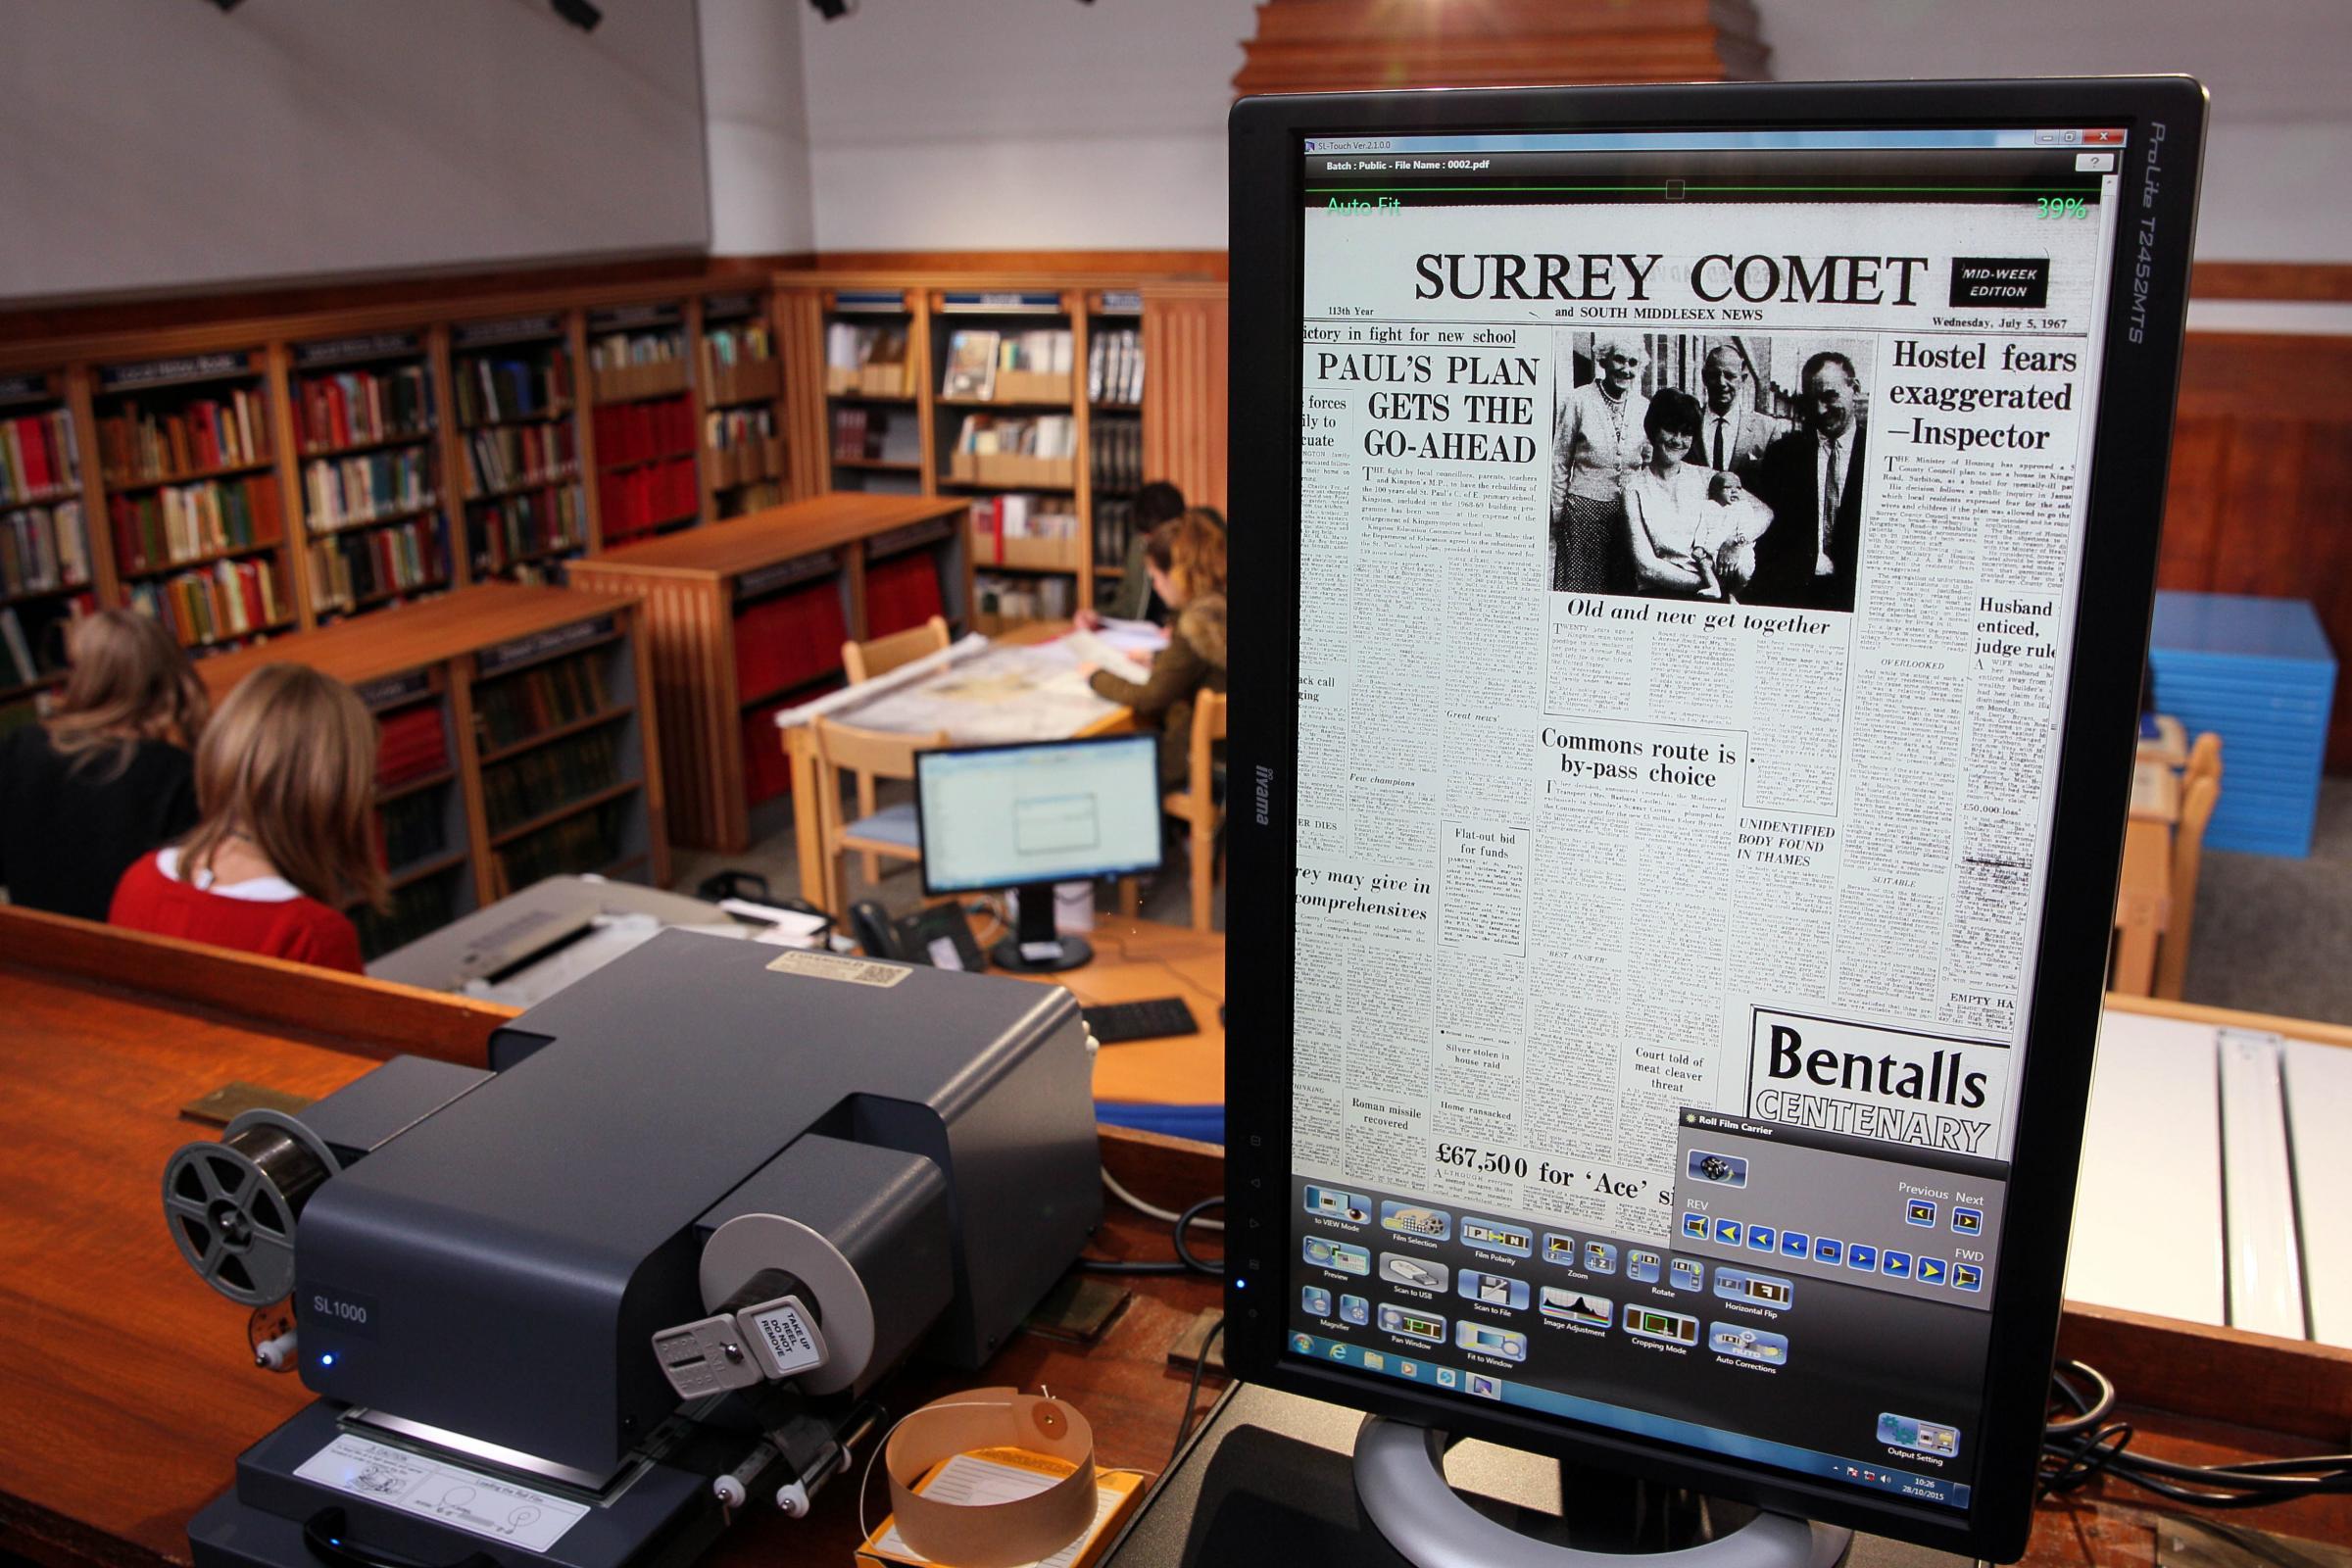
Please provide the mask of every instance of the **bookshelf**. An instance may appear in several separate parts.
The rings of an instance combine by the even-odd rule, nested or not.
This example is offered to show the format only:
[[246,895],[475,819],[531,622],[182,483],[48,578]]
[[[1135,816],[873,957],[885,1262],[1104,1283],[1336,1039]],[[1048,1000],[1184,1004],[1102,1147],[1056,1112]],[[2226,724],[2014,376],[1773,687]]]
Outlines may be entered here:
[[582,487],[574,374],[580,352],[575,318],[547,313],[462,323],[452,330],[450,352],[455,433],[452,472],[462,476],[467,575],[475,582],[501,577],[523,583],[560,582],[565,562],[590,544],[589,516]]
[[1133,501],[1143,482],[1143,408],[1145,369],[1141,290],[1098,290],[1089,293],[1085,397],[1088,410],[1089,526],[1087,532],[1094,580],[1098,587],[1120,576],[1134,533]]
[[89,531],[82,438],[88,420],[76,420],[70,378],[63,370],[47,369],[0,377],[0,732],[35,717],[38,698],[63,680],[63,624],[96,606],[99,585]]
[[831,490],[892,495],[932,494],[925,464],[930,416],[921,390],[927,380],[927,310],[920,290],[881,288],[830,291],[824,298],[824,388]]
[[99,366],[91,392],[113,568],[128,606],[160,618],[183,646],[203,656],[295,627],[301,618],[277,469],[273,351],[243,348]]
[[780,404],[783,385],[782,365],[765,296],[741,292],[710,295],[700,302],[697,318],[703,413],[703,479],[706,516],[717,521],[783,503],[790,472]]
[[283,444],[292,492],[300,498],[310,617],[316,624],[380,609],[452,586],[454,578],[441,440],[439,368],[428,333],[407,328],[297,342],[289,350],[290,392],[284,401],[290,436]]
[[494,583],[469,587],[203,662],[199,669],[217,701],[262,662],[290,658],[350,683],[378,718],[381,740],[373,834],[394,894],[391,911],[353,910],[370,958],[547,875],[589,872],[660,886],[668,878],[668,858],[660,760],[644,743],[657,719],[635,605],[554,588]]
[[955,622],[967,619],[970,573],[965,498],[833,493],[758,512],[716,527],[635,544],[583,561],[573,568],[574,585],[594,592],[641,597],[652,666],[662,694],[660,746],[675,834],[681,843],[735,853],[752,843],[754,820],[780,807],[790,779],[773,716],[839,684],[841,642],[888,634],[941,612]]
[[585,326],[593,411],[591,442],[600,549],[696,526],[704,516],[707,495],[697,471],[697,410],[684,306],[661,301],[590,310]]

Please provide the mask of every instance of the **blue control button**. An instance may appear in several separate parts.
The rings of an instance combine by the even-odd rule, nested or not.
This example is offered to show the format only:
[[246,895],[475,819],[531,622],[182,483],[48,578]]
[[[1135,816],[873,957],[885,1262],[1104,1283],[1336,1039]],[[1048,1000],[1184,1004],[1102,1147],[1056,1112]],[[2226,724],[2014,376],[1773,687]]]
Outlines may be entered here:
[[1707,1241],[1709,1234],[1709,1226],[1707,1216],[1697,1213],[1685,1213],[1681,1223],[1681,1233],[1687,1240]]
[[1303,1287],[1301,1295],[1301,1305],[1304,1312],[1315,1317],[1329,1317],[1333,1308],[1333,1298],[1329,1290],[1315,1286]]
[[1876,1272],[1878,1265],[1878,1253],[1876,1248],[1868,1244],[1848,1244],[1846,1250],[1847,1265],[1851,1268],[1867,1272]]
[[1617,1262],[1617,1249],[1614,1245],[1592,1241],[1587,1241],[1584,1248],[1584,1266],[1587,1271],[1603,1274],[1614,1274]]
[[1642,1250],[1628,1248],[1626,1254],[1626,1274],[1628,1279],[1637,1283],[1656,1283],[1660,1276],[1662,1260],[1658,1253]]
[[1714,1223],[1714,1239],[1719,1244],[1738,1248],[1741,1244],[1743,1228],[1740,1222],[1736,1220],[1719,1218]]
[[1697,1260],[1680,1257],[1675,1257],[1669,1262],[1673,1288],[1684,1291],[1697,1291],[1703,1287],[1703,1267]]
[[1775,1228],[1763,1225],[1749,1224],[1746,1231],[1747,1246],[1752,1250],[1771,1251],[1776,1250],[1777,1239]]
[[1814,1244],[1813,1259],[1820,1263],[1835,1266],[1843,1262],[1844,1248],[1839,1240],[1828,1237],[1816,1237]]
[[1890,1249],[1883,1251],[1881,1258],[1881,1273],[1886,1277],[1904,1279],[1911,1277],[1912,1253]]
[[1984,1227],[1984,1216],[1981,1210],[1972,1207],[1954,1206],[1950,1213],[1950,1227],[1952,1231],[1967,1235],[1981,1235]]
[[1934,1228],[1937,1219],[1938,1209],[1936,1201],[1922,1199],[1912,1199],[1907,1201],[1905,1213],[1906,1222],[1914,1226]]
[[1801,1259],[1809,1254],[1811,1238],[1805,1233],[1784,1230],[1781,1239],[1781,1253],[1786,1256]]
[[1951,1284],[1954,1289],[1970,1292],[1981,1292],[1983,1283],[1982,1269],[1979,1265],[1968,1263],[1956,1263],[1953,1268]]
[[1343,1295],[1340,1298],[1340,1317],[1347,1323],[1360,1326],[1368,1324],[1370,1320],[1369,1303],[1365,1298],[1351,1295]]
[[1949,1265],[1943,1259],[1922,1255],[1917,1260],[1916,1278],[1920,1283],[1928,1285],[1941,1285],[1945,1283]]

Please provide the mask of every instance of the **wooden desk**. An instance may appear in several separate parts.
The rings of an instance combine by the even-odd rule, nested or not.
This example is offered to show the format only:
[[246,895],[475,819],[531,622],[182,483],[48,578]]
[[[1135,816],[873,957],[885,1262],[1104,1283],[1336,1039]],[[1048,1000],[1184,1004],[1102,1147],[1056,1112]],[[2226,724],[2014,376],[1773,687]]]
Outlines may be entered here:
[[1139,919],[1101,916],[1089,938],[1097,952],[1092,963],[1056,974],[1011,976],[1065,987],[1086,1006],[1177,995],[1183,997],[1200,1028],[1197,1034],[1102,1047],[1098,1055],[1094,1083],[1097,1102],[1191,1106],[1224,1104],[1226,1030],[1216,1011],[1225,999],[1226,936]]
[[2111,989],[2120,994],[2145,997],[2151,992],[2157,946],[2171,919],[2172,838],[2180,808],[2180,775],[2162,762],[2143,759],[2135,763],[2115,918],[2116,935]]
[[[822,838],[816,812],[800,804],[813,802],[823,782],[819,775],[813,733],[806,723],[783,728],[780,741],[790,768],[792,792],[796,803],[794,823],[800,897],[821,903],[823,892],[823,879],[810,876],[823,859]],[[1073,623],[1059,620],[1031,622],[992,639],[996,643],[1011,646],[1032,646],[1064,635]],[[1122,708],[1073,732],[1069,739],[1122,733],[1133,727],[1132,712]]]
[[746,719],[840,675],[837,636],[803,662],[778,690],[745,691],[738,658],[737,619],[749,610],[787,592],[829,584],[840,598],[838,629],[854,640],[867,636],[867,568],[874,561],[941,545],[953,552],[943,598],[954,620],[970,605],[971,564],[962,522],[970,498],[835,493],[760,511],[723,523],[627,546],[569,565],[570,582],[579,589],[642,597],[655,679],[662,698],[661,749],[670,780],[676,838],[682,843],[732,852],[749,847],[752,801],[746,768]]

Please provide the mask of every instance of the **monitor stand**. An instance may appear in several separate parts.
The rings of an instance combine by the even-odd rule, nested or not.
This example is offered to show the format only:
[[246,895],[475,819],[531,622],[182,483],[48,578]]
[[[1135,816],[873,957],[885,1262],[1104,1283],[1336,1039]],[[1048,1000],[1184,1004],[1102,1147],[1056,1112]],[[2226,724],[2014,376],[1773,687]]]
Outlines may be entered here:
[[1475,1508],[1448,1485],[1443,1467],[1447,1441],[1444,1432],[1370,1415],[1362,1423],[1353,1451],[1355,1491],[1362,1509],[1390,1545],[1416,1568],[1631,1568],[1669,1563],[1678,1568],[1835,1568],[1851,1544],[1851,1532],[1763,1512],[1727,1534],[1681,1549],[1637,1553],[1587,1549],[1522,1535]]
[[1073,969],[1092,961],[1093,946],[1083,938],[1058,934],[1055,922],[1055,888],[1049,882],[1021,886],[1017,891],[1018,913],[1015,934],[994,945],[990,957],[998,968],[1013,972],[1048,973]]

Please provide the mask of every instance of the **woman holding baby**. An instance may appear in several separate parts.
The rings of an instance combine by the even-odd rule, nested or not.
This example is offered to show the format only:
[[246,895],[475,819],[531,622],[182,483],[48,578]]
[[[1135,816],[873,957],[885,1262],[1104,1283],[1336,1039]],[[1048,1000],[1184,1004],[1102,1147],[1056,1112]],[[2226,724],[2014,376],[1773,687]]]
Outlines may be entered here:
[[1668,388],[1650,398],[1642,419],[1650,460],[1626,477],[1624,489],[1625,550],[1631,561],[1636,591],[1645,595],[1713,600],[1736,599],[1754,572],[1754,541],[1770,526],[1771,513],[1743,489],[1737,475],[1688,461],[1698,442],[1703,417],[1699,402],[1688,393]]

